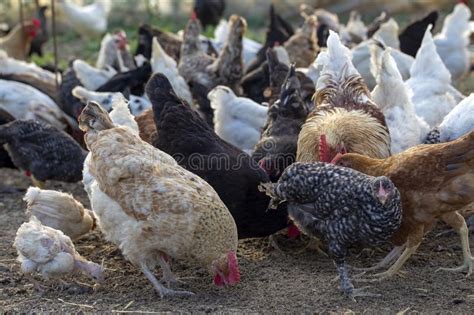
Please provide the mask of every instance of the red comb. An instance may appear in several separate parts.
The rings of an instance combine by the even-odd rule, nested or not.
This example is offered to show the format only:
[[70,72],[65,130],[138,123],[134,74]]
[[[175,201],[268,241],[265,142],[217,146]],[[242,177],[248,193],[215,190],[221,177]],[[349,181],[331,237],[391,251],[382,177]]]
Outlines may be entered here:
[[191,14],[191,15],[190,19],[193,20],[193,21],[197,19],[197,14],[195,10],[193,10]]
[[329,156],[329,150],[327,142],[326,137],[323,133],[321,136],[320,134],[319,145],[319,158],[321,162],[325,162],[329,163],[331,160]]
[[32,23],[35,27],[40,28],[41,26],[41,21],[38,19],[34,18],[33,20],[32,18]]
[[299,229],[292,223],[291,224],[287,230],[287,237],[292,240],[296,239],[301,233]]

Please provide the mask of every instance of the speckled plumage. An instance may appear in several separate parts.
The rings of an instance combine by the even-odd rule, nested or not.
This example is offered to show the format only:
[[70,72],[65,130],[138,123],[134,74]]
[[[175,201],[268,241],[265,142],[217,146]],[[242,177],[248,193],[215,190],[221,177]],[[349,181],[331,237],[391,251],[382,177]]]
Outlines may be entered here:
[[81,180],[82,176],[82,166],[87,153],[70,136],[54,127],[36,121],[28,120],[17,120],[1,126],[0,127],[0,144],[4,144],[14,164],[22,170],[29,171],[38,181],[55,180],[67,182],[75,182]]
[[[350,169],[323,163],[295,163],[287,168],[276,184],[264,185],[268,194],[272,196],[271,208],[278,202],[288,201],[289,216],[304,233],[327,240],[330,253],[339,269],[343,269],[348,250],[353,245],[376,245],[388,239],[400,227],[402,216],[401,201],[399,192],[387,177],[372,177]],[[377,198],[377,191],[379,184],[389,191],[389,195],[384,204]],[[343,290],[347,293],[351,293],[353,289],[351,284],[344,283],[344,274],[340,271]]]

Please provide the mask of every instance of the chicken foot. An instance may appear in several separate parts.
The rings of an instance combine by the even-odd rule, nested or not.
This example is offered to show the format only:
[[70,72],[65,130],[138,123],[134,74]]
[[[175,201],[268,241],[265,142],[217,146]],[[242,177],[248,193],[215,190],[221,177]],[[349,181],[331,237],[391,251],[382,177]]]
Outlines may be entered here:
[[463,256],[463,265],[453,268],[440,268],[435,271],[440,271],[461,272],[466,270],[468,271],[466,277],[468,277],[472,274],[473,270],[474,262],[474,258],[471,253],[469,242],[469,230],[465,221],[463,217],[457,212],[453,212],[443,216],[442,219],[449,225],[458,232],[460,237],[461,241]]
[[184,282],[177,279],[171,270],[170,266],[168,262],[169,258],[164,256],[160,256],[159,263],[162,270],[163,275],[161,280],[165,282],[168,286],[169,288],[170,284],[175,284],[179,283],[183,284]]
[[356,271],[363,271],[363,272],[379,270],[388,266],[392,263],[398,258],[399,258],[406,246],[406,244],[403,245],[394,247],[380,262],[373,266],[372,267],[364,268],[353,267],[352,269]]
[[165,297],[166,296],[183,296],[183,297],[195,295],[194,294],[193,292],[185,291],[180,291],[174,290],[167,288],[159,282],[153,274],[145,264],[141,264],[141,269],[144,274],[147,278],[152,284],[157,292],[159,293],[161,298]]
[[340,285],[343,292],[354,301],[356,297],[378,297],[382,295],[378,294],[375,294],[367,291],[369,286],[358,288],[354,288],[354,287],[350,280],[345,262],[344,260],[335,262],[337,271],[338,271],[340,280]]

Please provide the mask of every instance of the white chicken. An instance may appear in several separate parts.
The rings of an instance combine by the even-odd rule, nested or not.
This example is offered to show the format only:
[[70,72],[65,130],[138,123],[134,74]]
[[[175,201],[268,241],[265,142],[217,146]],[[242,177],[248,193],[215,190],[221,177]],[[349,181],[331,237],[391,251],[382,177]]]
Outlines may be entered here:
[[136,67],[134,60],[129,51],[129,47],[127,43],[127,37],[125,31],[119,31],[114,34],[107,33],[102,39],[100,48],[96,64],[96,68],[101,69],[105,69],[109,66],[121,72],[124,72],[135,69]]
[[[156,279],[151,271],[158,263],[163,271],[165,283],[176,281],[168,263],[170,258],[187,260],[205,267],[215,275],[214,283],[219,286],[236,284],[241,280],[236,257],[237,243],[237,230],[233,218],[212,187],[199,177],[180,167],[172,157],[144,142],[128,127],[115,127],[108,115],[98,104],[89,103],[79,117],[80,128],[86,132],[86,142],[92,156],[88,162],[89,170],[102,194],[95,193],[92,186],[92,200],[93,208],[100,221],[100,226],[107,239],[117,245],[127,259],[140,268],[161,296],[176,295],[191,295],[186,291],[177,291],[167,288]],[[116,202],[111,207],[110,199]]]
[[451,76],[449,71],[445,66],[437,52],[431,33],[431,26],[429,26],[425,32],[421,46],[417,52],[415,61],[410,70],[411,78],[405,82],[412,104],[414,104],[417,115],[424,119],[431,128],[436,127],[442,120],[461,100],[464,96],[451,85]]
[[347,46],[351,46],[351,44],[357,44],[367,39],[367,28],[365,24],[362,20],[360,13],[356,11],[351,11],[350,14],[349,19],[346,25],[340,25],[339,31],[342,42]]
[[[376,31],[372,38],[381,44],[393,48],[391,53],[404,80],[407,80],[410,76],[410,69],[414,61],[414,58],[400,51],[400,43],[398,37],[398,32],[399,28],[398,25],[393,18],[382,24],[377,32]],[[371,89],[376,85],[375,79],[370,70],[371,58],[370,47],[376,45],[381,52],[383,49],[371,39],[361,43],[352,49],[352,62],[363,78],[368,87]]]
[[449,112],[438,127],[433,128],[427,137],[427,141],[424,143],[437,143],[453,141],[466,134],[474,129],[474,92],[464,99]]
[[17,259],[21,264],[21,272],[25,274],[34,283],[36,288],[41,290],[41,286],[31,277],[31,273],[38,272],[47,280],[54,278],[59,278],[75,272],[80,271],[91,276],[98,282],[103,281],[103,268],[98,264],[88,261],[77,252],[70,238],[61,231],[42,225],[38,219],[32,216],[29,221],[22,224],[17,231],[15,240],[13,244],[17,251],[18,255]]
[[[85,103],[90,101],[94,101],[100,103],[108,111],[112,110],[113,99],[123,97],[122,93],[118,92],[100,92],[90,91],[80,86],[76,86],[72,91],[72,95],[80,100]],[[151,106],[150,101],[145,97],[130,95],[129,100],[129,106],[131,111],[134,116],[138,115]]]
[[0,108],[5,110],[17,119],[30,119],[44,122],[54,126],[61,130],[65,130],[69,123],[67,118],[63,112],[53,100],[49,96],[30,86],[19,82],[0,79]]
[[92,4],[82,7],[74,3],[70,0],[58,0],[58,10],[65,23],[69,25],[82,36],[87,37],[94,37],[101,36],[106,30],[108,17],[112,4],[110,0],[97,0]]
[[[242,55],[244,67],[246,67],[255,59],[258,52],[262,48],[262,44],[255,41],[246,37],[243,37],[243,46]],[[222,49],[228,37],[229,30],[229,26],[226,20],[222,19],[217,26],[214,31],[214,38],[213,42],[218,50],[218,53]]]
[[237,97],[230,88],[223,86],[218,86],[209,92],[208,98],[214,111],[214,127],[216,134],[224,140],[243,150],[252,150],[260,138],[262,129],[266,121],[268,108],[257,103],[250,99],[243,97]]
[[26,213],[28,217],[34,216],[44,225],[61,231],[74,240],[79,238],[95,228],[95,218],[93,214],[90,210],[84,208],[82,204],[69,194],[51,190],[42,190],[36,187],[29,187],[23,199],[27,202]]
[[452,13],[445,18],[442,31],[434,37],[434,41],[438,53],[447,68],[450,72],[453,80],[457,80],[469,71],[470,67],[470,56],[468,48],[471,31],[469,26],[469,22],[471,15],[471,9],[463,3],[458,3],[455,7]]
[[107,65],[102,69],[98,69],[90,65],[86,62],[79,59],[75,59],[72,64],[72,67],[77,77],[82,84],[86,89],[94,91],[111,79],[117,72],[115,69],[108,65]]
[[55,85],[55,74],[49,71],[45,70],[33,63],[29,63],[9,57],[6,51],[0,50],[0,74],[4,75],[17,74],[27,74],[47,83],[48,84]]
[[174,90],[178,94],[177,96],[184,99],[191,107],[193,103],[193,99],[188,85],[182,76],[179,74],[176,61],[168,55],[166,53],[161,46],[158,41],[154,36],[152,44],[152,56],[150,62],[154,73],[163,73],[167,77],[171,84]]
[[373,46],[372,53],[372,60],[374,63],[374,76],[376,76],[377,85],[371,93],[374,101],[382,111],[385,117],[386,123],[390,133],[391,141],[391,152],[394,154],[401,152],[411,147],[422,143],[429,131],[429,127],[425,121],[417,116],[414,107],[409,98],[401,75],[391,54],[391,49],[387,48],[383,53],[378,63],[377,48]]

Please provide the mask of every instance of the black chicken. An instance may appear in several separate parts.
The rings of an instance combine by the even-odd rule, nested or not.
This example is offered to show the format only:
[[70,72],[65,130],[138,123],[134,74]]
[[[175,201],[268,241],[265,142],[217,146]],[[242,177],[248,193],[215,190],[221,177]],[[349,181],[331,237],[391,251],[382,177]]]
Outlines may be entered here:
[[144,91],[144,87],[146,83],[152,74],[152,70],[151,66],[149,62],[145,62],[143,65],[135,69],[125,72],[117,73],[104,84],[97,89],[96,92],[121,92],[127,95],[129,92],[134,95],[143,95]]
[[280,99],[269,108],[267,122],[260,140],[256,145],[252,157],[267,173],[272,181],[277,181],[280,176],[286,168],[288,166],[295,162],[298,136],[301,128],[305,121],[308,113],[305,103],[301,96],[300,83],[296,75],[294,64],[289,70],[284,85],[283,83]]
[[287,22],[279,15],[275,11],[273,4],[270,7],[270,23],[267,30],[266,34],[266,38],[263,46],[257,53],[255,60],[247,66],[246,72],[249,73],[257,68],[265,61],[267,49],[272,47],[276,44],[283,45],[294,33],[292,26]]
[[[8,153],[3,147],[4,146],[0,146],[0,168],[16,168],[11,159]],[[0,108],[0,126],[15,120],[15,119],[11,114],[4,110]]]
[[77,86],[82,86],[81,82],[78,78],[72,66],[73,60],[69,63],[68,68],[64,71],[60,85],[59,90],[59,97],[61,101],[57,104],[65,113],[74,118],[77,118],[80,114],[85,105],[72,95],[72,90]]
[[369,176],[351,169],[324,163],[295,163],[288,167],[276,184],[270,183],[262,184],[260,188],[273,198],[269,208],[274,208],[281,202],[288,201],[288,212],[290,217],[301,231],[311,236],[321,238],[328,243],[329,254],[333,259],[340,277],[342,291],[351,297],[374,295],[359,289],[354,289],[348,275],[345,263],[349,248],[355,245],[362,245],[373,246],[387,240],[401,225],[402,214],[400,194],[392,182],[386,176],[376,177]]
[[414,57],[415,57],[418,50],[421,45],[425,32],[427,27],[431,24],[433,25],[432,30],[433,30],[436,24],[439,15],[437,11],[433,11],[422,19],[414,22],[409,25],[401,32],[399,36],[400,46],[400,50],[405,53]]
[[139,27],[138,34],[138,44],[135,52],[135,56],[140,54],[150,61],[152,53],[152,41],[153,37],[156,37],[158,41],[168,55],[178,62],[180,55],[180,51],[182,40],[178,36],[173,33],[167,32],[153,27],[147,24],[144,24]]
[[284,81],[289,69],[287,65],[279,61],[276,52],[271,48],[267,48],[266,61],[258,68],[244,76],[241,85],[246,96],[259,103],[268,102],[271,104],[278,99],[281,86]]
[[217,25],[222,17],[225,10],[226,4],[225,0],[195,0],[194,11],[197,17],[200,21],[203,28],[206,28],[208,25],[215,26]]
[[82,173],[83,165],[87,152],[82,149],[77,142],[73,140],[70,136],[54,127],[31,120],[16,120],[0,126],[0,145],[3,145],[9,154],[15,166],[24,171],[28,176],[31,175],[33,183],[37,186],[41,188],[45,180],[56,180],[66,182],[76,182],[82,179]]
[[152,145],[173,156],[181,166],[203,178],[214,188],[233,216],[238,229],[239,238],[262,237],[271,235],[285,228],[288,224],[286,211],[284,207],[278,211],[266,211],[269,199],[266,195],[258,191],[258,184],[269,180],[267,176],[249,156],[237,148],[219,138],[203,119],[184,102],[176,96],[167,78],[162,74],[155,74],[146,85],[146,93],[152,102],[157,133],[152,140]]

